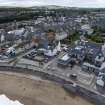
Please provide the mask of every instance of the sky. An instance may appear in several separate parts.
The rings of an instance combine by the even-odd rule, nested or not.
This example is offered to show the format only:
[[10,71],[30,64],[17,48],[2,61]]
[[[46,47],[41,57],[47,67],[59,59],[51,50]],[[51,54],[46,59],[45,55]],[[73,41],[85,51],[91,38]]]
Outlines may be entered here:
[[105,0],[0,0],[0,6],[14,6],[25,7],[36,6],[51,5],[65,6],[74,7],[84,7],[89,8],[87,7],[94,8],[105,8]]

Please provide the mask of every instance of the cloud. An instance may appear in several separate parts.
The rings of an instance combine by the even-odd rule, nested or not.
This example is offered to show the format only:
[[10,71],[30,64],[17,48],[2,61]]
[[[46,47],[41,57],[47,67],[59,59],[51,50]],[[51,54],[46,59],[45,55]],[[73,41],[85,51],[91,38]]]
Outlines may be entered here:
[[0,6],[17,6],[24,7],[28,7],[36,5],[41,5],[41,2],[40,2],[36,0],[0,0]]
[[71,6],[78,7],[105,7],[105,0],[72,0],[71,2]]
[[104,7],[105,9],[105,0],[0,0],[0,6],[23,6],[24,7],[33,6],[48,5],[56,5],[63,6],[78,7],[94,7],[92,8],[97,7]]

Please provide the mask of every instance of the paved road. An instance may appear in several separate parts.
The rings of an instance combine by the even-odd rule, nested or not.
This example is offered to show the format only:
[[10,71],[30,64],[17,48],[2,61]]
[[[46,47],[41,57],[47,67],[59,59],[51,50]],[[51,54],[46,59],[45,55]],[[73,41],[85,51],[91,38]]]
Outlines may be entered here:
[[30,50],[30,49],[24,52],[24,50],[22,53],[18,54],[19,55],[15,57],[9,64],[15,66],[22,57],[28,54],[33,51],[35,51],[35,49]]

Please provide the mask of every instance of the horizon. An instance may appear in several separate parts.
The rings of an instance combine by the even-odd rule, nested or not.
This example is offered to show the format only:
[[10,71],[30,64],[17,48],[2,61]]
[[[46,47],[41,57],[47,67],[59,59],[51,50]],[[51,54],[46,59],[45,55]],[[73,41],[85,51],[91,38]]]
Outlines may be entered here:
[[105,0],[86,0],[88,1],[81,0],[56,0],[58,1],[54,0],[53,1],[51,0],[20,0],[22,1],[18,0],[0,0],[0,6],[3,7],[27,7],[40,6],[38,7],[43,6],[52,6],[50,5],[55,6],[59,6],[70,7],[85,8],[105,8]]

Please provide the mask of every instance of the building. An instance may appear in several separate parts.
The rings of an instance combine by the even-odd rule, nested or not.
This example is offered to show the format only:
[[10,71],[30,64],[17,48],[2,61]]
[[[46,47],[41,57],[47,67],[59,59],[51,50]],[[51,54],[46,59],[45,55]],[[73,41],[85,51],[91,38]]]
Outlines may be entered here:
[[91,28],[89,24],[86,24],[81,26],[81,30],[82,32],[87,34],[90,35],[93,33],[93,29]]
[[96,85],[98,88],[99,89],[104,89],[105,87],[105,74],[100,72],[98,76],[97,75]]
[[59,41],[64,39],[68,37],[66,36],[68,36],[66,32],[58,32],[60,33],[56,33],[56,38],[55,39]]
[[14,34],[16,36],[20,36],[24,33],[25,29],[23,28],[15,30],[13,30],[8,32],[8,34]]
[[99,67],[101,67],[101,66],[105,59],[103,55],[100,53],[100,54],[96,56],[95,61],[95,65]]
[[77,46],[73,48],[72,48],[70,52],[69,53],[70,56],[75,59],[80,63],[82,63],[84,61],[86,53],[85,51],[85,47],[83,46]]
[[97,67],[93,64],[92,64],[85,62],[82,64],[82,70],[89,73],[93,73],[97,75],[98,75],[99,71],[99,67]]
[[57,64],[61,66],[66,67],[68,66],[71,60],[70,56],[67,54],[64,55],[60,58],[58,59]]

